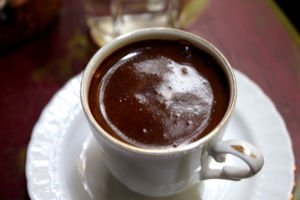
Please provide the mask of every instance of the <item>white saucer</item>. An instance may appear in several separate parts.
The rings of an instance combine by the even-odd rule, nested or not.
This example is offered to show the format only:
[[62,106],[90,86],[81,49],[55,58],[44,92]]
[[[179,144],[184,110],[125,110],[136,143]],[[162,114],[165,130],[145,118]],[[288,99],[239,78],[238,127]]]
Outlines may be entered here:
[[[122,199],[135,200],[150,200],[151,198],[138,195],[129,191],[110,175],[102,160],[102,156],[95,141],[90,132],[82,110],[81,109],[79,96],[80,76],[77,76],[68,82],[52,99],[42,113],[33,131],[27,154],[26,171],[29,195],[32,199],[47,200],[53,199],[68,200],[87,200],[91,199],[104,200],[118,200]],[[232,138],[239,138],[249,141],[259,148],[265,157],[265,164],[261,172],[253,178],[237,182],[216,180],[204,181],[185,192],[179,195],[161,199],[170,200],[188,199],[199,200],[231,200],[280,200],[289,199],[294,185],[294,158],[290,138],[282,118],[270,100],[258,86],[241,73],[236,70],[236,76],[238,84],[238,99],[236,109],[226,133],[225,139]]]

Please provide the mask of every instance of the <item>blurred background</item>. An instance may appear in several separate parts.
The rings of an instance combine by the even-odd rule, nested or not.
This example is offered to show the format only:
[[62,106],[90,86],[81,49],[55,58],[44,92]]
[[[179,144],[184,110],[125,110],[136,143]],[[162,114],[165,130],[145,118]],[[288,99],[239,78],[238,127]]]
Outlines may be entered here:
[[299,9],[300,9],[299,5],[299,1],[297,0],[275,0],[276,2],[286,15],[297,29],[299,32],[300,28],[300,14]]

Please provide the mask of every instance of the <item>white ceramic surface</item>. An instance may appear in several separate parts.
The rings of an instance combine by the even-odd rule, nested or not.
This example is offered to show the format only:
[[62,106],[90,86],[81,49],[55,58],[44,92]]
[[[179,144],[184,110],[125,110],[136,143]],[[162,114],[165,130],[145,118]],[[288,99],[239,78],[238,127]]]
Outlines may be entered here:
[[[80,75],[68,82],[53,98],[43,111],[33,131],[27,154],[26,171],[29,195],[33,199],[51,200],[49,199],[76,200],[88,199],[109,200],[129,199],[134,200],[149,200],[154,198],[142,196],[129,191],[123,186],[110,174],[102,161],[102,155],[89,129],[80,105],[79,93],[80,83]],[[271,101],[258,86],[241,73],[236,71],[236,75],[238,86],[238,96],[236,108],[229,126],[223,139],[244,139],[255,145],[264,154],[265,164],[261,172],[253,178],[236,182],[223,180],[211,180],[205,181],[176,196],[155,199],[176,200],[183,199],[205,200],[212,199],[217,200],[228,199],[237,200],[241,199],[248,200],[264,200],[268,199],[277,200],[289,199],[294,184],[294,157],[288,132],[280,115]],[[239,161],[229,156],[227,161],[237,165]],[[220,167],[215,163],[211,163],[216,167]]]
[[[93,134],[103,153],[103,161],[107,166],[112,174],[124,185],[131,190],[147,196],[160,197],[178,194],[201,180],[211,179],[238,180],[251,177],[259,172],[264,162],[263,157],[256,147],[245,141],[236,139],[221,141],[235,106],[237,89],[236,82],[231,66],[222,53],[210,43],[204,39],[191,33],[176,29],[168,28],[150,28],[139,30],[120,36],[98,50],[89,61],[83,73],[80,91],[81,103],[84,112]],[[158,39],[168,41],[185,41],[210,55],[214,60],[218,62],[218,66],[224,74],[228,83],[228,104],[224,115],[217,125],[203,137],[192,142],[186,142],[194,138],[188,138],[175,148],[170,147],[162,148],[153,146],[149,148],[141,148],[140,145],[144,146],[143,142],[135,141],[127,141],[138,145],[131,145],[116,138],[109,134],[102,125],[98,123],[93,115],[89,102],[89,90],[93,79],[100,65],[118,50],[136,42],[149,41]],[[152,102],[148,103],[148,92],[152,93],[152,89],[156,93],[155,100],[161,102],[156,105],[166,107],[164,111],[170,114],[166,119],[161,119],[166,123],[173,118],[172,115],[183,114],[193,118],[201,117],[206,121],[213,112],[210,107],[214,99],[208,95],[196,94],[199,92],[210,93],[202,81],[198,82],[201,78],[197,75],[197,82],[194,81],[193,69],[183,63],[176,64],[173,59],[166,61],[158,60],[159,65],[164,65],[169,72],[158,75],[155,73],[161,73],[162,69],[158,69],[143,62],[150,59],[143,60],[142,64],[136,63],[143,68],[135,66],[133,70],[139,73],[138,82],[147,81],[153,74],[159,78],[158,83],[153,85],[150,90],[142,85],[140,89],[134,88],[134,94],[145,96],[146,103],[137,99],[141,107],[148,106],[146,113],[151,113],[155,119],[160,115],[153,114]],[[244,163],[236,166],[230,166],[225,163],[224,167],[216,169],[208,166],[212,157],[219,162],[225,162],[225,154],[240,159]],[[105,77],[99,78],[104,82],[99,93],[105,92],[106,85],[105,78],[109,82],[109,78],[117,68],[117,63],[106,72]],[[121,127],[111,122],[108,114],[101,108],[105,119],[113,131],[118,132]],[[177,101],[182,95],[195,96],[198,102],[196,106],[192,101],[183,100],[183,102]],[[164,131],[184,126],[181,121],[185,118],[177,118],[180,120],[177,125],[173,124]],[[177,77],[176,73],[181,73],[182,67],[187,68],[189,76]],[[170,136],[166,131],[167,138],[176,136],[176,140],[184,139],[180,133],[173,132]],[[125,62],[141,56],[128,54],[128,58],[123,57],[120,61]],[[135,115],[135,111],[131,109],[127,109],[129,116]],[[171,84],[173,91],[163,89]],[[121,137],[126,141],[126,135],[118,133]],[[143,55],[149,54],[143,51]]]

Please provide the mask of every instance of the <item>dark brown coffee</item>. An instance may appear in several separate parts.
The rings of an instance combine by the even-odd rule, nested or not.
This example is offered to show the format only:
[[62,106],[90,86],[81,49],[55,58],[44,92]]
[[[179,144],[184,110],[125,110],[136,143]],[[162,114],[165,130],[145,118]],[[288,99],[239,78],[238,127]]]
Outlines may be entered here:
[[95,73],[91,82],[89,94],[89,104],[93,115],[99,124],[111,135],[127,143],[144,148],[177,146],[195,141],[209,133],[222,119],[228,107],[230,94],[228,82],[226,76],[217,62],[208,54],[185,41],[148,40],[131,44],[117,51],[104,60]]

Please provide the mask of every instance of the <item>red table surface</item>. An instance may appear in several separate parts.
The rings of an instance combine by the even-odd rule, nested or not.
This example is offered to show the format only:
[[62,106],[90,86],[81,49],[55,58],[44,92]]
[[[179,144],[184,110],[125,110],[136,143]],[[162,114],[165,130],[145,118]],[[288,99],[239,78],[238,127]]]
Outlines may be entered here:
[[[0,185],[0,200],[8,200],[29,199],[26,186],[25,167],[26,149],[31,136],[31,132],[41,112],[52,96],[68,80],[83,70],[88,60],[98,48],[89,37],[84,18],[84,12],[81,0],[63,0],[60,16],[55,24],[44,33],[27,43],[7,53],[0,55]],[[214,0],[209,3],[193,23],[189,24],[185,29],[203,37],[218,47],[225,55],[234,67],[247,75],[261,87],[268,96],[272,99],[281,115],[283,116],[292,139],[297,164],[299,167],[300,155],[300,57],[299,45],[300,37],[271,0],[253,0],[249,1],[237,0],[218,1]]]

